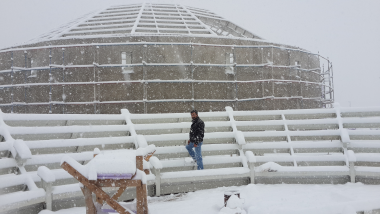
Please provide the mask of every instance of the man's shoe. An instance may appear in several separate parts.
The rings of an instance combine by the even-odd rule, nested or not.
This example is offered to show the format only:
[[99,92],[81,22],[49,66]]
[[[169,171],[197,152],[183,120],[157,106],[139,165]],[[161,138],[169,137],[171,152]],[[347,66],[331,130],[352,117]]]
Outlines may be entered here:
[[185,166],[197,166],[196,160],[195,160],[191,157],[186,157],[185,160]]

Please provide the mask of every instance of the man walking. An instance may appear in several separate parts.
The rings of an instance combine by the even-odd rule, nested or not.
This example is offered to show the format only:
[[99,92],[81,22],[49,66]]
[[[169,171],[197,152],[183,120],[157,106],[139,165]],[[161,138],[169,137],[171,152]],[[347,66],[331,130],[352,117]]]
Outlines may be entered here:
[[204,123],[198,116],[198,112],[197,110],[193,110],[191,111],[192,123],[189,135],[190,139],[188,140],[188,144],[186,147],[190,155],[197,164],[197,169],[199,170],[203,170],[203,164],[201,151],[201,147],[203,143],[204,131],[205,124]]

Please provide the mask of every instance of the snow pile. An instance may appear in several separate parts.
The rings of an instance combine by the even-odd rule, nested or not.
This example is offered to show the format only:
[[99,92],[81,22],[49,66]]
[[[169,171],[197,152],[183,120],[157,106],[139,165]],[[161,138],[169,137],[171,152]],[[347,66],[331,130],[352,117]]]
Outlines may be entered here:
[[136,152],[132,150],[124,150],[121,152],[110,152],[103,154],[99,154],[91,160],[90,159],[89,163],[83,166],[75,160],[69,156],[64,156],[61,161],[61,163],[66,162],[74,168],[81,174],[87,178],[91,180],[95,180],[99,177],[105,179],[109,179],[112,177],[117,178],[129,179],[135,174],[136,170]]
[[247,158],[250,163],[255,163],[256,161],[255,155],[254,155],[252,151],[246,151],[245,155],[246,155]]
[[32,156],[31,152],[29,148],[25,143],[23,140],[16,140],[13,145],[13,146],[17,152],[18,156],[22,159],[30,159]]
[[[365,185],[361,183],[348,183],[343,185],[310,185],[288,184],[266,185],[261,184],[236,187],[232,187],[240,192],[241,200],[245,201],[241,208],[241,213],[256,214],[349,214],[353,214],[360,211],[368,211],[380,208],[380,185]],[[223,196],[225,192],[231,189],[231,187],[219,187],[221,188],[203,190],[182,194],[170,195],[158,197],[148,197],[149,214],[156,214],[216,214],[237,213],[229,212],[231,208],[225,210]],[[86,214],[85,206],[80,208],[73,208],[54,212],[45,210],[40,212],[40,214]]]
[[137,169],[136,172],[135,176],[131,179],[134,180],[142,180],[140,181],[144,184],[147,184],[147,177],[146,173],[142,171]]
[[239,145],[245,145],[246,143],[244,135],[242,131],[237,131],[235,134],[235,138]]
[[243,202],[243,200],[238,198],[236,195],[232,195],[228,200],[227,202],[227,206],[221,209],[219,213],[220,214],[246,214],[246,212],[243,208],[242,210]]
[[97,148],[95,148],[94,151],[94,155],[96,155],[100,154],[100,150]]
[[268,162],[264,164],[263,164],[256,168],[255,169],[256,172],[274,172],[281,171],[282,167],[282,166],[274,162]]
[[136,156],[145,156],[149,154],[151,154],[156,151],[156,149],[155,145],[151,144],[151,145],[145,147],[141,147],[136,150]]
[[135,170],[136,172],[135,154],[131,153],[130,154],[121,156],[113,154],[102,155],[102,154],[97,155],[94,159],[89,162],[88,165],[96,167],[95,168],[97,173],[130,173],[134,174]]
[[143,160],[143,168],[144,170],[147,169],[149,170],[151,167],[150,168],[150,163],[148,162],[144,159]]
[[139,147],[140,148],[144,148],[148,147],[148,144],[144,136],[142,135],[137,135],[137,140]]
[[51,183],[51,182],[55,182],[56,179],[54,173],[49,169],[45,166],[40,166],[38,169],[37,174],[40,178],[46,182]]
[[156,169],[162,169],[163,167],[160,161],[157,157],[153,156],[154,157],[151,157],[149,161],[152,166]]

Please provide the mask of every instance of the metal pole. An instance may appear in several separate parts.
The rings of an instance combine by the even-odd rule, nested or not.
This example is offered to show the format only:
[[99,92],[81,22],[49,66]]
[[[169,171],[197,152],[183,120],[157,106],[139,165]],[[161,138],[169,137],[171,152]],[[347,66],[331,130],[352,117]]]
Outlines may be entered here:
[[[24,102],[26,105],[27,101],[26,98],[27,100],[26,92],[27,88],[28,87],[24,86]],[[27,51],[24,51],[25,61],[25,68],[29,67],[28,66],[27,59]],[[24,83],[27,84],[26,75],[27,70],[26,70],[22,73],[24,73]]]
[[[194,80],[194,73],[193,58],[193,52],[194,46],[193,48],[192,42],[190,42],[191,44],[190,43],[191,51],[191,58],[190,62],[191,62],[190,66],[191,72],[191,79]],[[192,109],[195,109],[194,96],[194,83],[193,80],[191,84],[192,86]]]
[[52,112],[52,103],[51,105],[52,99],[51,100],[52,90],[51,79],[52,75],[51,72],[52,68],[51,67],[52,57],[51,53],[52,54],[51,48],[50,47],[49,56],[49,66],[50,64],[49,68],[50,66],[49,73],[49,83],[50,87],[49,92],[49,114],[53,113]]
[[147,45],[145,43],[143,46],[142,58],[143,78],[143,94],[144,110],[145,115],[147,112],[147,86],[148,82],[144,81],[146,80],[146,74],[145,63],[147,63],[143,60],[145,60],[146,49]]
[[[273,49],[273,44],[271,48],[272,58],[272,64],[271,68],[272,84],[272,97],[275,97],[274,84],[275,84],[274,81],[274,76],[273,72],[274,74],[273,67],[274,62]],[[272,99],[273,105],[273,110],[277,109],[275,107],[275,101],[276,100]]]
[[[100,62],[99,55],[99,46],[96,46],[96,54],[94,63]],[[100,102],[99,101],[99,98],[100,84],[95,84],[97,85],[94,85],[97,90],[96,91],[96,101]],[[97,72],[95,72],[94,81],[99,82],[99,71]],[[97,113],[97,106],[95,103],[95,113]],[[96,67],[95,65],[94,68]]]
[[[65,63],[65,48],[62,48],[62,64],[64,67]],[[65,68],[63,68],[62,71],[62,81],[65,82]],[[62,92],[65,98],[66,98],[65,91],[65,85],[63,85],[62,90]],[[65,104],[63,104],[62,107],[63,114],[65,114]],[[65,103],[65,100],[63,100],[63,103]]]
[[13,98],[13,89],[14,91],[13,82],[13,76],[14,70],[13,72],[14,58],[13,60],[14,54],[12,50],[11,55],[11,86],[12,84],[11,93],[11,112],[12,114],[14,109]]
[[[302,75],[300,67],[298,64],[297,68],[297,72],[299,77],[300,91],[300,95],[301,99],[300,106],[301,110],[303,107],[303,92],[302,88],[303,88],[302,78],[300,77],[302,77],[301,73]],[[300,52],[298,49],[298,54],[300,54]]]
[[335,100],[334,84],[334,79],[333,70],[333,66],[331,62],[331,80],[332,86],[331,84],[332,96],[332,102],[336,101]]
[[[96,56],[97,50],[95,46],[93,46],[94,55],[93,62],[94,65],[93,70],[93,79],[94,77],[93,81],[95,82],[96,80],[96,68],[95,64],[96,60]],[[96,106],[97,108],[96,103],[97,98],[96,93],[96,85],[94,84],[93,88],[94,92],[94,113],[95,115],[97,113]]]
[[329,86],[330,86],[329,90],[330,100],[333,101],[334,99],[332,93],[332,78],[331,74],[332,74],[331,70],[330,63],[329,59],[327,57],[328,66],[327,70],[328,68],[329,80]]
[[233,59],[234,66],[233,67],[234,74],[235,88],[235,94],[234,92],[235,100],[235,110],[238,110],[238,91],[237,76],[236,59],[235,53],[235,49],[236,48],[232,47]]
[[[262,97],[265,97],[265,86],[264,88],[265,82],[261,82],[262,88]],[[262,59],[261,64],[265,63],[264,62],[263,55],[263,48],[259,48],[261,49],[261,53]],[[261,70],[262,75],[262,79],[264,79],[264,67],[262,67]]]

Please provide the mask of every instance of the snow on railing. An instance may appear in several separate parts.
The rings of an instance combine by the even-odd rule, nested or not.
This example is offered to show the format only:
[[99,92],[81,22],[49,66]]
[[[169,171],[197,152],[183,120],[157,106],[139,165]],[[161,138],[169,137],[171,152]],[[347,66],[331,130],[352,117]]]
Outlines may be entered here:
[[[50,170],[45,167],[37,170],[38,166],[47,166],[55,168],[63,156],[67,155],[75,160],[83,163],[92,159],[93,151],[79,151],[67,152],[71,147],[122,145],[134,145],[134,149],[156,146],[156,152],[150,160],[150,166],[153,173],[148,179],[148,184],[156,186],[156,195],[165,194],[170,190],[163,184],[185,182],[249,178],[252,183],[257,182],[264,178],[314,176],[312,177],[340,176],[349,177],[351,182],[355,182],[359,176],[380,176],[380,167],[364,167],[360,163],[380,163],[380,153],[364,153],[363,149],[375,149],[380,152],[380,107],[360,108],[343,108],[336,104],[333,109],[308,109],[257,111],[234,111],[228,106],[225,112],[200,112],[199,116],[205,120],[206,130],[203,148],[205,171],[190,171],[183,158],[188,156],[187,151],[181,144],[188,139],[188,133],[181,133],[192,124],[184,120],[190,121],[190,113],[150,114],[132,114],[124,108],[119,115],[74,115],[0,114],[0,133],[3,137],[0,148],[4,158],[0,159],[0,172],[4,174],[16,172],[20,175],[0,175],[0,180],[7,180],[12,177],[12,182],[0,182],[0,189],[16,186],[26,185],[28,191],[12,193],[21,196],[0,204],[0,212],[13,209],[8,204],[20,204],[24,206],[45,202],[49,208],[52,200],[80,194],[80,188],[71,184],[52,186],[53,174],[57,182],[71,178],[58,168]],[[87,134],[85,138],[67,139],[51,139],[55,135],[68,133]],[[41,149],[55,149],[61,148],[58,152],[38,154]],[[72,125],[77,121],[81,124],[104,121],[103,125]],[[51,126],[38,126],[43,121],[52,121]],[[37,139],[32,136],[51,136],[50,139]],[[37,188],[35,182],[43,182],[43,189]],[[107,125],[109,121],[118,121],[119,126],[114,123]],[[33,124],[33,127],[22,125],[25,123]],[[10,194],[3,194],[0,198],[5,198]],[[115,132],[125,134],[113,136]],[[218,169],[206,169],[209,167]]]

